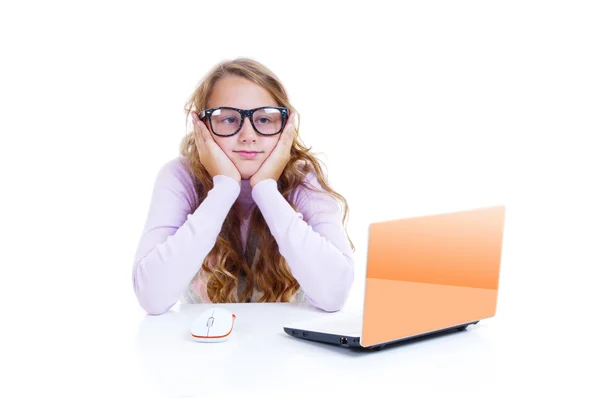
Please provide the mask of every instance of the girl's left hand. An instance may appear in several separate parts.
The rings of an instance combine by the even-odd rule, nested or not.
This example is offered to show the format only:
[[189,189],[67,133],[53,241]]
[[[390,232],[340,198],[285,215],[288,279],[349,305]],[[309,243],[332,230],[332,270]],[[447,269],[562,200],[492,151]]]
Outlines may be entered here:
[[268,179],[278,180],[291,157],[291,148],[295,135],[295,127],[292,122],[295,115],[291,113],[280,136],[277,144],[271,153],[264,162],[259,169],[250,179],[250,184],[252,188],[261,181]]

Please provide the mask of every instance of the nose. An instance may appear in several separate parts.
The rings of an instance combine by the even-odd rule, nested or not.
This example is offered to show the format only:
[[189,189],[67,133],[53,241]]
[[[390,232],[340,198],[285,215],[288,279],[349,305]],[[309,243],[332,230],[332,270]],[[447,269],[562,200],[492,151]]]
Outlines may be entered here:
[[251,122],[248,117],[243,118],[243,123],[239,133],[239,139],[240,141],[245,143],[252,142],[256,142],[257,136],[257,134],[252,125]]

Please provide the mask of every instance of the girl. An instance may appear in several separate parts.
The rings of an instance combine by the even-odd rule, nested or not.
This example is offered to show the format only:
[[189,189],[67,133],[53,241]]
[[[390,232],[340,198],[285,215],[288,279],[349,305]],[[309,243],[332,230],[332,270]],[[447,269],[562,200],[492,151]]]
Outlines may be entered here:
[[294,110],[280,81],[268,68],[253,60],[241,58],[216,65],[196,88],[185,107],[188,120],[191,115],[193,129],[182,139],[180,156],[166,163],[158,173],[145,226],[135,255],[132,278],[135,293],[142,308],[151,315],[167,312],[179,299],[187,303],[270,302],[308,302],[324,311],[338,311],[345,302],[354,278],[353,244],[343,229],[348,210],[346,200],[328,186],[318,160],[300,141],[294,122]]

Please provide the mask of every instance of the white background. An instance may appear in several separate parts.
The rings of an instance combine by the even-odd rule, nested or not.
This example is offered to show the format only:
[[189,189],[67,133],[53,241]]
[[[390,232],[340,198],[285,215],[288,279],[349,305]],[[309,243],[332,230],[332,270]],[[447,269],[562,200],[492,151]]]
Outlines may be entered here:
[[497,321],[515,328],[506,338],[524,347],[535,361],[524,363],[517,357],[504,358],[531,373],[528,388],[539,391],[590,383],[591,370],[581,358],[596,359],[598,285],[599,209],[600,33],[598,8],[592,1],[412,2],[393,5],[387,2],[171,2],[3,2],[0,8],[0,89],[1,233],[2,362],[11,368],[2,385],[12,397],[55,392],[61,396],[150,396],[151,388],[130,352],[136,330],[144,315],[136,302],[131,282],[132,259],[143,226],[156,173],[165,162],[178,155],[179,142],[185,132],[183,105],[205,72],[221,60],[247,55],[265,64],[280,77],[301,117],[300,136],[324,159],[333,187],[347,198],[350,206],[349,231],[357,248],[357,281],[351,300],[356,300],[363,279],[366,224],[375,220],[502,204],[508,206]]

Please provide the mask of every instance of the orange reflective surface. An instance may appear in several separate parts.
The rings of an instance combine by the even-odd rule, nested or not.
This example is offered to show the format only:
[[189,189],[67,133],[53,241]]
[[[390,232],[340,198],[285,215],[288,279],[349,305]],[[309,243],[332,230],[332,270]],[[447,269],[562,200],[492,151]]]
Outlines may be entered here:
[[504,205],[480,209],[375,223],[371,224],[369,233],[368,264],[361,345],[368,346],[495,316],[505,214]]

